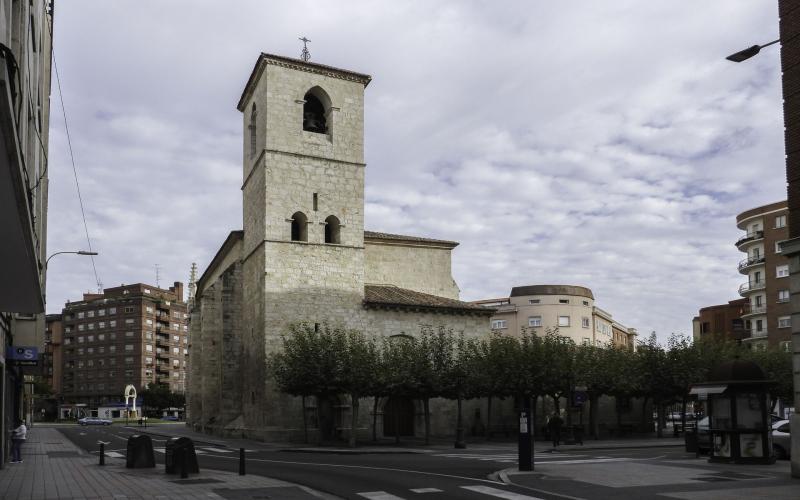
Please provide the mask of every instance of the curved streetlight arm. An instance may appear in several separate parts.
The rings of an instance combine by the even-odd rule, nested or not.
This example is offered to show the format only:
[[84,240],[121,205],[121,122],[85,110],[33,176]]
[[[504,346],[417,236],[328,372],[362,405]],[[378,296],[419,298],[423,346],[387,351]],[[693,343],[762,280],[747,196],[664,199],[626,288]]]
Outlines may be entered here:
[[47,258],[45,264],[45,268],[47,268],[49,262],[54,256],[62,254],[72,254],[83,255],[94,256],[99,254],[97,252],[80,250],[81,251],[62,251],[54,253]]

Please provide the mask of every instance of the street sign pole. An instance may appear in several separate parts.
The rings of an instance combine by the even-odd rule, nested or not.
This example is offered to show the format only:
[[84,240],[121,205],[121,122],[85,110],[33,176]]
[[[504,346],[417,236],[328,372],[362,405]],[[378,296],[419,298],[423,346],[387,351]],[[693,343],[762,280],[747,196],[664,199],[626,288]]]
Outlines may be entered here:
[[530,399],[527,395],[522,397],[522,407],[520,411],[519,422],[518,447],[518,471],[533,471],[533,454],[531,430],[532,428],[532,421],[530,405]]

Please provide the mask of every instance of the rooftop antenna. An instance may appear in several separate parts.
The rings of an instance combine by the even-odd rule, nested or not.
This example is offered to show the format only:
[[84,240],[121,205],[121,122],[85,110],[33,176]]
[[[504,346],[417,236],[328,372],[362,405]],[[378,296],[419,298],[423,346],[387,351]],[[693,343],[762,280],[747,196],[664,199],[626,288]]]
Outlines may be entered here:
[[308,62],[310,59],[310,53],[307,47],[307,43],[312,42],[304,36],[298,39],[303,42],[304,45],[301,54],[301,58],[304,62]]
[[159,264],[155,264],[156,282],[156,287],[159,288],[160,288],[160,274],[159,272],[160,268]]

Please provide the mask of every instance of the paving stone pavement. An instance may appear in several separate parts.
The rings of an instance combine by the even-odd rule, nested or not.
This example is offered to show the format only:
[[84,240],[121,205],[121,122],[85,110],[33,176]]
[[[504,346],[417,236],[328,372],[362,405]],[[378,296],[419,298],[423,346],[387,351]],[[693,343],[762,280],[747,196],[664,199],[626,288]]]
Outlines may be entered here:
[[249,499],[262,497],[307,499],[334,498],[298,485],[255,475],[240,476],[234,473],[204,469],[184,480],[164,474],[162,466],[152,469],[126,469],[124,459],[106,457],[106,466],[98,466],[99,457],[86,453],[71,442],[55,428],[35,427],[29,431],[27,441],[23,446],[23,464],[7,464],[0,472],[0,499],[48,500],[55,499],[191,499],[199,498],[216,499]]

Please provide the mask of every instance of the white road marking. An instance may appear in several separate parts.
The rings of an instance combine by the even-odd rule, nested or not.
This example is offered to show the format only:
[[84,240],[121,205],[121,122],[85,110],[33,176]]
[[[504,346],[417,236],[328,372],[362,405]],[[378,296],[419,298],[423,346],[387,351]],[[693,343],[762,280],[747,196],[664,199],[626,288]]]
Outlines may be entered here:
[[165,448],[161,447],[154,447],[154,451],[160,453],[165,453]]
[[211,452],[222,453],[232,453],[233,451],[234,450],[209,447],[204,447],[201,449],[206,450]]
[[593,459],[571,460],[542,461],[535,461],[536,464],[547,465],[565,465],[570,464],[593,463],[618,462],[631,461],[635,459],[629,458],[609,458],[607,459]]
[[416,493],[422,494],[423,493],[434,493],[443,492],[443,490],[435,488],[417,488],[413,489],[410,489],[411,492]]
[[534,497],[506,491],[486,486],[461,486],[461,488],[480,493],[509,500],[544,500],[538,497]]
[[110,451],[105,453],[106,456],[112,458],[122,458],[126,456],[126,455],[114,451]]
[[375,491],[373,492],[363,492],[357,493],[357,495],[373,500],[404,500],[401,498],[383,491]]

